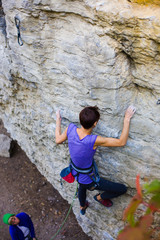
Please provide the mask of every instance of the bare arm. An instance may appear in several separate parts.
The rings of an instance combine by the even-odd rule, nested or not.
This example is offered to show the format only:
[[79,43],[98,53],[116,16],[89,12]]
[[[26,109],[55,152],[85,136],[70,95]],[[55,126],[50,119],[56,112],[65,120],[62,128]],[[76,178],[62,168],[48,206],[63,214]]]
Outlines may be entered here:
[[56,143],[59,144],[64,142],[67,138],[67,129],[68,129],[67,127],[63,133],[61,133],[61,120],[60,111],[58,111],[56,115],[57,116],[56,121],[56,126],[55,133]]
[[121,135],[119,139],[113,138],[107,138],[99,136],[98,136],[94,145],[95,149],[97,146],[112,147],[117,147],[124,146],[126,144],[128,137],[129,133],[130,121],[135,112],[135,108],[132,106],[130,106],[126,111],[124,119],[123,129]]

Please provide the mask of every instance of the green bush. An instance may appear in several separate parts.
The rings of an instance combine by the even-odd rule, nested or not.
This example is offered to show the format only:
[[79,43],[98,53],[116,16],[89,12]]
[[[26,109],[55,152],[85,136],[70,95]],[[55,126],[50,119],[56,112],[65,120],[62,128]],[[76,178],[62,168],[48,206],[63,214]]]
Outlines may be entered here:
[[[156,240],[160,240],[160,234],[157,229],[153,227],[154,218],[157,213],[160,213],[160,181],[158,180],[154,180],[150,183],[145,183],[142,190],[139,181],[139,176],[137,176],[136,181],[136,185],[137,193],[132,199],[129,205],[124,212],[123,219],[123,220],[127,222],[127,224],[123,230],[119,233],[117,240],[148,240],[152,239]],[[137,217],[137,212],[138,208],[141,204],[141,215]]]

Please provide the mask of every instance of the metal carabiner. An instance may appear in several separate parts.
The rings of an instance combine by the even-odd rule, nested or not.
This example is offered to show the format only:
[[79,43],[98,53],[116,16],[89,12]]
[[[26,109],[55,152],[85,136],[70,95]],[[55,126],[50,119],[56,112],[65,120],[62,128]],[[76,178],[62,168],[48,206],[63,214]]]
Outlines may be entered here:
[[159,105],[160,103],[160,97],[157,101],[157,105]]

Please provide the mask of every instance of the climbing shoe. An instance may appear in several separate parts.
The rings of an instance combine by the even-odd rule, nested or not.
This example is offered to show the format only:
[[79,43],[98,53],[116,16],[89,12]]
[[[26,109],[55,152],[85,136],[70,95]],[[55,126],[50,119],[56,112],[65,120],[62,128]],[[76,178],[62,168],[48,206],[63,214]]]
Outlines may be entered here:
[[101,204],[106,207],[110,207],[114,204],[113,203],[110,199],[104,199],[106,200],[101,199],[103,200],[99,200],[98,201],[97,196],[101,194],[98,194],[94,196],[94,199]]
[[88,201],[85,202],[85,207],[84,208],[80,210],[80,213],[83,215],[85,215],[86,209],[87,209],[89,205]]

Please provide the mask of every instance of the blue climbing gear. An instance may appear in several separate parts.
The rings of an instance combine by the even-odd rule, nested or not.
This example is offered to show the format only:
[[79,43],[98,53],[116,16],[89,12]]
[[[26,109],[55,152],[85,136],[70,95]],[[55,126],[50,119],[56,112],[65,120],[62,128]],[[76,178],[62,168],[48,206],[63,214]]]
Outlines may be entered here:
[[[77,177],[77,181],[78,183],[79,174],[86,174],[90,177],[92,181],[96,183],[98,186],[98,181],[99,183],[100,179],[97,166],[94,160],[93,159],[92,165],[88,168],[80,168],[75,165],[72,160],[73,159],[70,159],[70,163],[68,167],[64,168],[60,173],[61,179],[61,186],[62,184],[62,179],[63,179],[69,183],[73,183],[75,179],[75,177]],[[73,168],[77,173],[73,175],[72,170]]]
[[[73,175],[72,174],[72,169],[70,164],[69,166],[63,169],[60,174],[61,177],[61,181],[62,179],[63,179],[69,183],[73,183],[75,179]],[[61,186],[62,184],[62,180],[61,182]]]
[[77,181],[78,183],[78,178],[80,173],[82,174],[86,174],[90,177],[92,181],[96,183],[98,186],[98,181],[99,183],[100,179],[97,166],[94,160],[93,159],[92,165],[88,168],[81,168],[77,167],[73,162],[71,158],[70,161],[71,159],[71,168],[72,168],[77,172],[76,176],[75,174],[74,177],[77,177]]
[[157,100],[157,105],[159,105],[160,103],[160,99]]

